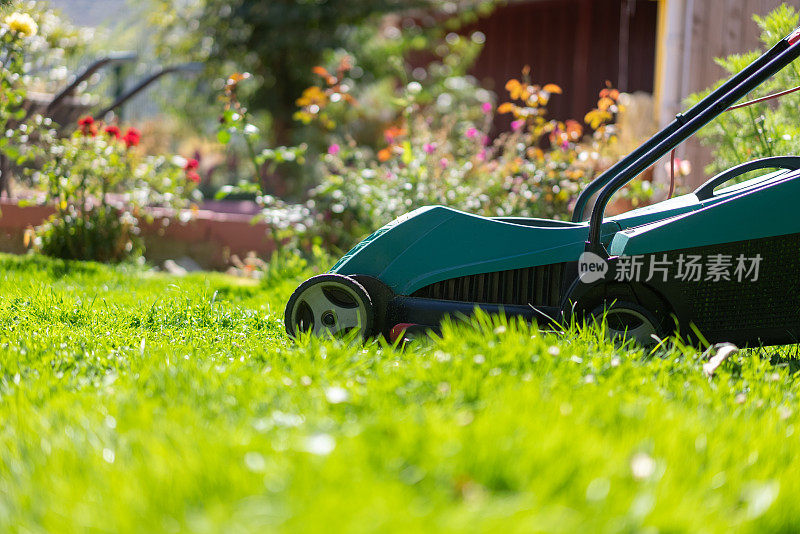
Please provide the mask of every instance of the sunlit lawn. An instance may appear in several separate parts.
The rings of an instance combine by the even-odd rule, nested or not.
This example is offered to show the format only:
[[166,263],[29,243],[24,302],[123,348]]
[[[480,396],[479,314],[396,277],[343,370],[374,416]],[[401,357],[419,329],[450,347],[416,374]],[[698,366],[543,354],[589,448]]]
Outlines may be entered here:
[[529,328],[486,321],[474,328],[446,329],[443,339],[398,350],[375,343],[366,347],[329,342],[290,343],[283,334],[282,306],[298,279],[276,280],[267,285],[206,273],[178,279],[132,267],[115,268],[0,255],[0,530],[23,532],[165,532],[370,531],[661,532],[796,531],[800,526],[800,445],[798,381],[778,352],[740,353],[708,379],[696,352],[667,349],[652,357],[608,345],[595,334],[542,335]]

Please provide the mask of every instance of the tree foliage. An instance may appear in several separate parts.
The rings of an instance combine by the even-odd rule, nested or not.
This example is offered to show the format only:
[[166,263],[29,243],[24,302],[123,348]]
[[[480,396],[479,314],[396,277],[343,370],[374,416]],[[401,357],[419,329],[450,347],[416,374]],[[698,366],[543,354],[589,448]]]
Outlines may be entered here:
[[[311,67],[322,62],[325,51],[345,46],[354,27],[364,23],[369,17],[423,3],[419,0],[369,0],[354,2],[350,0],[331,0],[324,2],[308,0],[278,0],[267,2],[255,0],[208,0],[183,8],[168,0],[157,0],[166,16],[159,16],[162,29],[171,34],[167,36],[168,47],[161,51],[173,54],[177,52],[207,62],[210,72],[220,75],[227,69],[250,72],[256,79],[254,94],[248,95],[248,103],[253,109],[268,110],[278,124],[284,127],[291,119],[295,99],[312,80]],[[182,24],[190,30],[181,30]]]
[[[467,6],[489,8],[496,0],[476,0],[469,2],[446,2],[443,8],[439,0],[272,0],[268,2],[256,0],[209,0],[179,3],[172,0],[154,0],[153,21],[159,28],[159,53],[174,60],[175,56],[206,62],[208,75],[221,81],[231,72],[246,71],[253,75],[252,92],[241,96],[252,111],[268,111],[273,120],[273,126],[279,138],[291,123],[296,100],[303,90],[314,82],[312,67],[323,63],[331,51],[367,45],[371,35],[380,30],[381,15],[418,9],[421,18],[436,20],[443,11],[451,10],[454,16]],[[388,67],[377,61],[367,62],[369,68]],[[416,42],[418,48],[425,44]]]

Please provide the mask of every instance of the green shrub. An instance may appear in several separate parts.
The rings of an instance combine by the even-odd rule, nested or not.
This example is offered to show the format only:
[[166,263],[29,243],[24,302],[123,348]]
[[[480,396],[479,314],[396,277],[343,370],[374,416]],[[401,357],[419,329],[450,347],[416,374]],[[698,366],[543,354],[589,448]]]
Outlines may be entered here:
[[70,205],[65,212],[61,212],[52,216],[41,226],[35,230],[34,245],[41,253],[55,258],[78,260],[92,260],[109,263],[115,263],[132,256],[137,256],[143,252],[143,245],[140,237],[137,220],[126,210],[110,206],[100,206],[79,214],[74,205]]
[[137,150],[141,134],[134,128],[128,128],[124,133],[115,125],[104,125],[84,116],[79,122],[79,127],[71,137],[55,142],[50,148],[48,158],[40,171],[33,174],[33,183],[45,193],[45,201],[55,207],[56,213],[44,224],[34,230],[30,242],[36,250],[58,258],[118,262],[143,251],[136,217],[150,217],[145,207],[158,206],[178,208],[186,205],[199,179],[196,160],[146,155]]

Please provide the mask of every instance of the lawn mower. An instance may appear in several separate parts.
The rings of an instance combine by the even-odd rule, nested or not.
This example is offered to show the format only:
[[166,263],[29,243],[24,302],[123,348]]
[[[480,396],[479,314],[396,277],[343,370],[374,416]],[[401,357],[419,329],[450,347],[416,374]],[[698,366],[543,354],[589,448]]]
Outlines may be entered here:
[[[392,340],[414,330],[436,330],[445,317],[469,317],[477,309],[552,325],[602,318],[609,334],[648,343],[675,333],[692,343],[730,342],[742,346],[782,344],[800,342],[800,214],[794,202],[800,197],[800,156],[773,157],[746,162],[715,176],[692,193],[607,218],[604,211],[614,193],[664,157],[717,116],[735,106],[738,101],[800,56],[800,27],[589,184],[578,197],[571,222],[528,218],[478,216],[442,206],[423,207],[396,219],[363,240],[338,261],[330,272],[307,279],[292,294],[285,311],[285,328],[291,337],[310,330],[315,335],[342,334],[355,330],[365,337],[382,335]],[[582,216],[594,198],[588,222]],[[738,178],[740,182],[719,189]]]

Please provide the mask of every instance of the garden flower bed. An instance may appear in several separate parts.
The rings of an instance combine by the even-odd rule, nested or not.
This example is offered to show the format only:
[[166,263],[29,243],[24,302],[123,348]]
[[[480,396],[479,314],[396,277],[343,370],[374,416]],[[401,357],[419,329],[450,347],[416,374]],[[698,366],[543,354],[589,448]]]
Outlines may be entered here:
[[[269,257],[276,248],[271,237],[268,224],[260,221],[252,222],[252,215],[235,213],[225,213],[207,210],[172,210],[155,208],[150,210],[154,221],[141,223],[141,230],[146,249],[145,258],[154,265],[161,265],[165,260],[189,257],[205,269],[222,270],[229,268],[231,255],[242,257],[253,251],[260,257]],[[55,210],[48,206],[20,206],[17,202],[0,199],[0,251],[21,254],[28,250],[25,234],[28,229],[42,224]]]

